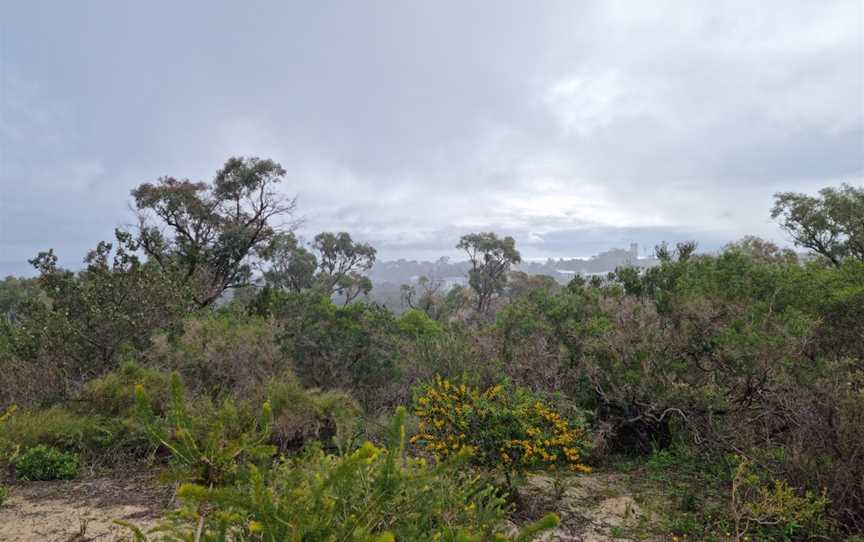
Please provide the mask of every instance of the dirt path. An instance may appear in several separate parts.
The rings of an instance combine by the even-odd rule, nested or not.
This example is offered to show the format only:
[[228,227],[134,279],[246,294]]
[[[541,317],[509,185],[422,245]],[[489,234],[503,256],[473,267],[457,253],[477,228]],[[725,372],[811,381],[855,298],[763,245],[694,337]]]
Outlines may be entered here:
[[113,520],[126,520],[141,526],[152,526],[170,501],[173,488],[162,485],[149,473],[134,473],[122,479],[101,477],[69,481],[45,482],[33,482],[12,487],[6,503],[0,509],[0,542],[111,542],[123,539],[122,535],[129,532],[114,524]]

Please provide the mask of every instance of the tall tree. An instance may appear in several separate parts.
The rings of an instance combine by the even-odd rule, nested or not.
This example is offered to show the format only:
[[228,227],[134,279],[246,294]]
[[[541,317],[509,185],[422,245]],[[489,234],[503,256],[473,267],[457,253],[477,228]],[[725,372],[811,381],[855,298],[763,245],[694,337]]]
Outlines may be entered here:
[[312,247],[318,254],[318,271],[316,275],[317,280],[323,289],[331,295],[337,295],[344,296],[344,301],[346,305],[361,294],[366,295],[372,288],[371,280],[363,274],[373,267],[376,257],[376,249],[370,245],[353,241],[350,235],[344,231],[336,234],[329,232],[322,232],[315,237]]
[[417,281],[416,286],[412,284],[405,284],[400,287],[400,295],[403,305],[407,305],[411,309],[423,311],[429,318],[437,319],[441,311],[442,299],[439,293],[444,284],[442,280],[425,276],[420,276]]
[[468,256],[471,264],[471,269],[469,273],[469,284],[477,296],[476,310],[480,313],[488,312],[493,297],[502,291],[507,282],[507,273],[512,265],[521,262],[521,255],[515,247],[515,240],[509,236],[502,239],[492,232],[481,232],[462,236],[456,248],[464,250]]
[[792,192],[777,193],[771,215],[790,236],[795,244],[807,248],[824,257],[837,267],[847,258],[864,260],[864,187],[855,187],[843,183],[839,188],[828,187],[820,190],[818,197]]
[[327,296],[337,295],[344,298],[344,304],[348,304],[362,294],[366,295],[372,288],[371,280],[363,274],[370,269],[375,261],[376,251],[371,245],[355,242],[347,232],[336,233],[324,232],[317,235],[307,250],[291,232],[275,235],[259,254],[269,267],[264,270],[264,278],[271,287],[297,292],[315,287]]
[[293,292],[298,292],[313,287],[315,283],[315,275],[318,264],[317,257],[303,246],[292,232],[275,235],[269,244],[259,252],[260,257],[269,265],[263,272],[265,282],[273,287]]
[[197,289],[196,302],[201,307],[211,304],[227,289],[248,285],[251,275],[250,258],[281,232],[290,231],[294,225],[291,220],[295,207],[295,200],[283,196],[275,189],[287,172],[277,163],[269,159],[233,157],[217,173],[212,183],[194,182],[167,177],[160,178],[156,183],[144,183],[132,191],[138,215],[138,237],[128,239],[130,248],[140,248],[165,271],[169,272]]

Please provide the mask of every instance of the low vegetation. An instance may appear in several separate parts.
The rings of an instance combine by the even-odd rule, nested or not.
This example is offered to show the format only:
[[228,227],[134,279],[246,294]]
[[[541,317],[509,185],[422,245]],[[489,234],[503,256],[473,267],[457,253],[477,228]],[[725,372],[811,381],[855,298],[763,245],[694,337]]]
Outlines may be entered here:
[[[772,214],[808,255],[750,237],[710,255],[697,253],[695,242],[656,247],[660,265],[648,269],[622,268],[604,278],[575,278],[567,285],[511,272],[521,258],[513,240],[490,232],[465,235],[458,243],[472,261],[467,287],[443,289],[428,277],[402,289],[410,310],[398,315],[366,298],[371,286],[364,274],[375,261],[375,250],[343,233],[323,233],[306,245],[289,230],[294,203],[275,194],[285,170],[269,160],[231,158],[211,184],[163,179],[133,191],[141,228],[120,232],[88,254],[83,271],[64,270],[51,250],[33,259],[39,278],[3,282],[4,317],[0,330],[0,459],[6,484],[75,477],[82,473],[144,465],[179,483],[177,503],[155,532],[127,525],[131,537],[140,540],[459,540],[530,540],[556,525],[556,502],[532,502],[531,478],[552,478],[560,496],[569,480],[595,470],[628,474],[633,495],[655,518],[627,536],[725,540],[843,539],[864,529],[864,276],[863,189],[843,185],[814,197],[779,193]],[[252,280],[259,267],[265,284]]]
[[80,462],[78,456],[69,452],[62,452],[54,448],[44,445],[38,445],[24,451],[16,458],[15,465],[16,476],[20,479],[26,481],[40,481],[72,479],[77,476]]

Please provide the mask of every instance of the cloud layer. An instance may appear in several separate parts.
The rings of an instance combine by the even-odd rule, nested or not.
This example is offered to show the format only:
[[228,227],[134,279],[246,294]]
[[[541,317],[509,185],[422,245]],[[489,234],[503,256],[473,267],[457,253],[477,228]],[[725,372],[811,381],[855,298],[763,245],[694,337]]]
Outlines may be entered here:
[[200,3],[30,2],[0,7],[3,29],[0,119],[0,274],[26,272],[26,257],[54,246],[68,266],[77,264],[86,250],[130,219],[128,189],[164,174],[207,180],[229,155],[261,155],[279,160],[290,172],[285,191],[298,196],[306,233],[343,229],[377,245],[383,257],[424,257],[450,253],[460,233],[487,228],[514,235],[527,256],[583,255],[633,240],[648,246],[664,239],[696,238],[709,248],[750,233],[783,240],[768,216],[772,194],[779,190],[811,191],[841,181],[861,183],[864,169],[864,7],[856,0],[831,2],[428,2]]

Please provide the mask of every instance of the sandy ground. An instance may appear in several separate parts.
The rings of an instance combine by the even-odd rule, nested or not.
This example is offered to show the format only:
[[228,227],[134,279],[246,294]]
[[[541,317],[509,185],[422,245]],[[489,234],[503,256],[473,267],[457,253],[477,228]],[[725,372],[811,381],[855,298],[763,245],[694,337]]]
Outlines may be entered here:
[[114,524],[113,520],[124,520],[143,527],[152,526],[170,502],[173,489],[160,484],[150,473],[132,473],[121,479],[116,478],[96,477],[71,481],[33,482],[11,487],[10,496],[0,510],[0,542],[112,542],[126,539],[127,530]]
[[542,535],[539,542],[626,542],[638,540],[659,540],[645,535],[641,527],[654,520],[650,512],[643,510],[630,494],[626,486],[626,476],[604,472],[587,475],[569,478],[565,490],[559,499],[555,499],[552,479],[546,476],[536,476],[530,479],[526,487],[521,490],[526,501],[538,509],[535,515],[539,516],[554,509],[562,521],[557,528]]

